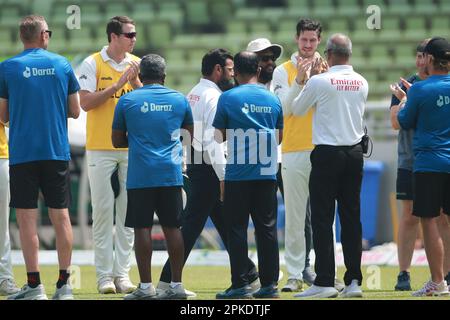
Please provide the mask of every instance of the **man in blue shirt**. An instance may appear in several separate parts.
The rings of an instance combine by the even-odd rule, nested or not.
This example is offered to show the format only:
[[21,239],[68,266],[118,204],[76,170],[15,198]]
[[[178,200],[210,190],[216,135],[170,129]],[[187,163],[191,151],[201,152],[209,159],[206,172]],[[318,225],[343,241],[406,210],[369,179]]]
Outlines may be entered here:
[[[135,252],[141,281],[137,289],[123,298],[127,300],[160,299],[186,299],[185,290],[181,282],[184,252],[184,246],[179,219],[182,209],[182,198],[181,187],[183,183],[181,164],[182,156],[182,147],[180,139],[182,129],[188,130],[188,134],[183,136],[183,143],[191,143],[193,123],[191,110],[188,102],[182,94],[164,86],[166,61],[158,55],[150,54],[143,57],[140,64],[140,78],[144,86],[125,95],[120,99],[116,107],[112,127],[112,142],[115,148],[129,148],[129,160],[127,180],[127,190],[128,200],[125,226],[135,229]],[[151,279],[151,260],[152,250],[151,233],[154,212],[156,212],[166,238],[172,274],[172,282],[167,290],[157,295]]]
[[[259,71],[257,54],[245,51],[235,55],[234,60],[235,77],[239,86],[223,93],[219,99],[213,126],[218,129],[216,139],[220,143],[223,137],[227,141],[228,155],[225,173],[225,196],[224,203],[228,237],[228,248],[230,259],[232,289],[216,294],[216,298],[221,299],[252,298],[272,298],[279,297],[277,285],[279,270],[279,253],[276,222],[277,218],[276,201],[277,145],[281,142],[283,123],[281,104],[277,97],[258,84],[257,79]],[[249,216],[250,214],[255,226],[261,287],[255,294],[248,291],[249,280],[246,276],[248,251],[247,234]]]
[[395,291],[412,291],[410,281],[410,268],[414,250],[416,239],[418,239],[419,223],[420,219],[412,214],[413,202],[413,167],[414,157],[412,147],[412,142],[414,133],[414,129],[406,130],[402,130],[397,120],[398,106],[400,101],[406,94],[407,89],[413,84],[429,77],[425,72],[424,49],[430,39],[426,39],[419,44],[416,51],[416,61],[417,73],[409,77],[405,83],[403,78],[402,83],[391,85],[391,89],[393,93],[390,106],[391,123],[394,130],[398,130],[398,161],[396,185],[396,198],[402,202],[402,213],[398,230],[398,261],[400,270],[395,287]]
[[11,195],[10,206],[15,208],[27,273],[27,284],[17,293],[8,297],[15,300],[34,299],[47,299],[44,288],[40,280],[38,261],[38,252],[39,244],[36,225],[38,214],[37,208],[39,188],[44,196],[45,203],[49,208],[49,216],[55,228],[60,271],[56,292],[52,299],[73,299],[72,291],[67,282],[69,275],[67,270],[71,263],[72,241],[72,230],[68,210],[70,203],[70,190],[69,165],[70,155],[67,130],[67,117],[77,118],[80,111],[78,91],[79,86],[70,64],[65,58],[50,52],[46,51],[52,32],[42,16],[31,15],[23,18],[20,24],[20,37],[24,45],[24,52],[0,64],[0,120],[5,123],[10,122],[9,148],[10,152],[10,187]]
[[[430,75],[428,79],[415,84],[409,89],[406,104],[397,115],[400,126],[404,129],[415,129],[413,141],[413,149],[415,157],[414,168],[414,189],[413,214],[421,219],[422,228],[424,236],[425,249],[431,273],[431,280],[421,289],[413,293],[414,296],[449,295],[447,284],[444,279],[443,262],[444,253],[439,237],[439,231],[435,218],[439,216],[442,208],[447,217],[450,213],[450,76],[448,75],[450,58],[450,44],[445,38],[432,38],[424,49],[427,73]],[[406,101],[402,101],[400,105],[404,105]]]

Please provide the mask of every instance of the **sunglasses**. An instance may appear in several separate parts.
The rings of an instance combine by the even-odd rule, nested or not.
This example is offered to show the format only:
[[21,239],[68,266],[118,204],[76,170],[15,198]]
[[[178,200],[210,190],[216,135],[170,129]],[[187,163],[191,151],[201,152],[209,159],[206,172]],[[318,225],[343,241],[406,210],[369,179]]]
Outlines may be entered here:
[[48,33],[49,38],[53,37],[52,36],[52,31],[48,30],[43,30],[42,33]]
[[136,37],[137,36],[137,32],[131,32],[127,33],[120,33],[123,35],[127,38],[132,39]]
[[266,56],[262,56],[261,55],[260,60],[264,62],[268,62],[269,60],[274,61],[276,61],[277,58],[273,55],[264,55]]

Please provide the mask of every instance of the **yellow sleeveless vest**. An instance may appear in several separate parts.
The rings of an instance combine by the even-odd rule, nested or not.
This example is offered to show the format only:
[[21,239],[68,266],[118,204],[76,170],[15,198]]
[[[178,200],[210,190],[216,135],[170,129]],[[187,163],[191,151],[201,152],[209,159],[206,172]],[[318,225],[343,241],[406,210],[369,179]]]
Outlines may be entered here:
[[[312,123],[313,109],[311,109],[303,116],[298,116],[290,115],[284,117],[284,125],[282,145],[282,153],[283,153],[313,150],[312,137]],[[293,65],[291,61],[286,61],[283,65],[287,72],[288,76],[288,83],[290,87],[297,74],[297,68]]]
[[[131,84],[127,83],[105,102],[101,105],[87,112],[87,126],[86,149],[89,150],[128,150],[125,148],[113,148],[111,137],[112,131],[112,124],[116,105],[120,97],[133,90]],[[118,81],[123,73],[118,71],[111,67],[108,63],[103,61],[103,60],[99,51],[93,55],[96,63],[96,74],[97,84],[96,91],[101,91]],[[139,61],[137,56],[132,55],[133,60]]]
[[8,157],[8,143],[5,132],[5,128],[3,124],[1,122],[0,124],[0,158],[3,159],[7,159]]

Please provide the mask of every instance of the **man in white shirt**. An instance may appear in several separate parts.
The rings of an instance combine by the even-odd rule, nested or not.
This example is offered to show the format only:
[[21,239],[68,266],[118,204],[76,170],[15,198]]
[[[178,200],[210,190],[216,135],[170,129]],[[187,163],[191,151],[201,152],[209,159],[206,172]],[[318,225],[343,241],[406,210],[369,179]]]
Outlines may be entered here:
[[[214,49],[205,54],[202,60],[202,77],[199,83],[186,95],[192,109],[194,124],[194,131],[193,146],[190,157],[187,161],[187,174],[189,178],[190,184],[186,207],[181,221],[185,252],[184,261],[186,261],[196,241],[204,228],[207,218],[210,217],[225,245],[228,249],[228,239],[222,210],[223,204],[224,181],[226,158],[223,144],[216,143],[214,136],[214,129],[212,125],[216,112],[217,103],[221,94],[234,86],[233,56],[227,51],[223,49]],[[247,257],[248,267],[247,277],[254,292],[259,288],[259,277],[254,263]],[[162,290],[166,288],[171,278],[171,271],[169,261],[167,261],[162,271],[158,288]],[[188,296],[196,296],[193,292],[187,291]]]
[[316,109],[313,116],[313,136],[312,141],[315,147],[311,155],[311,172],[309,185],[314,248],[316,257],[315,268],[317,275],[313,285],[306,291],[294,296],[301,297],[329,298],[338,296],[338,291],[334,288],[335,270],[335,260],[332,229],[335,213],[335,204],[337,200],[342,230],[342,243],[345,263],[347,270],[344,276],[345,287],[340,297],[362,297],[361,284],[362,228],[360,218],[360,195],[363,170],[363,154],[361,142],[363,135],[363,116],[368,93],[368,83],[362,76],[355,72],[349,62],[352,50],[351,40],[343,34],[335,34],[328,39],[325,53],[330,68],[327,72],[311,77],[308,82],[307,63],[299,70],[300,82],[305,84],[301,92],[293,101],[292,112],[296,115],[302,115],[312,108]]

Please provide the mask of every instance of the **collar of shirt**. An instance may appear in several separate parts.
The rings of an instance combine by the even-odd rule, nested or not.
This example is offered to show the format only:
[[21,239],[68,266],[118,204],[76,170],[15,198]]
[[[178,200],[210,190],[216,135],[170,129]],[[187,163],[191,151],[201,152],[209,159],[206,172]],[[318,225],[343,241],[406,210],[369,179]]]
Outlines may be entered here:
[[217,84],[207,79],[203,78],[200,79],[200,84],[205,87],[208,87],[213,88],[217,90],[221,93],[222,93],[222,91],[217,85]]
[[329,68],[328,72],[338,72],[346,70],[353,71],[353,67],[350,65],[336,65]]
[[131,60],[131,57],[129,53],[128,52],[125,54],[125,58],[119,63],[118,63],[110,57],[109,56],[107,53],[108,46],[104,46],[101,51],[100,53],[102,58],[104,61],[105,62],[109,62],[109,63],[117,65],[119,67],[123,67],[127,65],[128,65]]
[[265,84],[259,82],[256,84],[268,90],[270,89],[271,80],[270,82],[269,80],[269,82]]

